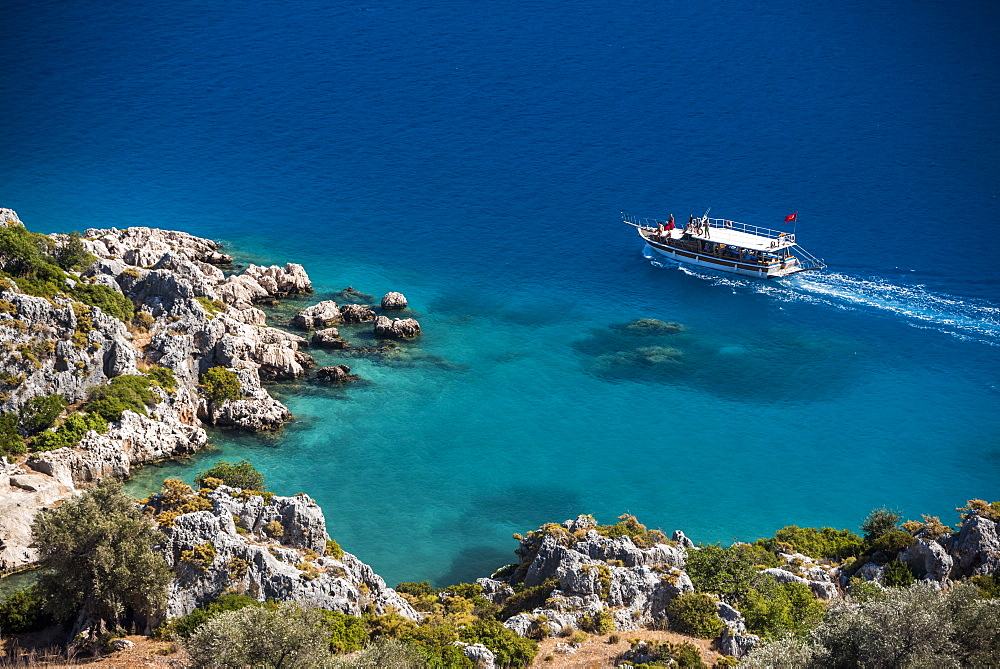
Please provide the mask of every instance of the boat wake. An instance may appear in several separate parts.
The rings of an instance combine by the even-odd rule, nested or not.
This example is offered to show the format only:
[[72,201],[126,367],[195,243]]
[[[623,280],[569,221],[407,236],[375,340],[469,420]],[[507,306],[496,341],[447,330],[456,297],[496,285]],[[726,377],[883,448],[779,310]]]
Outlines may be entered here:
[[694,266],[673,262],[649,250],[643,253],[654,266],[680,270],[686,274],[708,281],[714,285],[730,287],[733,291],[748,290],[778,300],[792,302],[811,302],[839,309],[860,311],[871,310],[901,316],[910,326],[934,329],[965,340],[1000,346],[1000,306],[981,300],[956,297],[934,292],[921,285],[902,285],[880,278],[864,278],[833,272],[803,273],[778,281],[768,281],[723,274]]

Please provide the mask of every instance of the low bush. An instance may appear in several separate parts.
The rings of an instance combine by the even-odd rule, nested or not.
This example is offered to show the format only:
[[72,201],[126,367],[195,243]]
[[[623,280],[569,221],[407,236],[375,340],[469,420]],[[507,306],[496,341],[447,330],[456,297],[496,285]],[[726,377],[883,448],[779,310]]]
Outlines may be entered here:
[[328,630],[330,647],[334,653],[343,654],[361,650],[369,640],[367,627],[361,618],[333,611],[323,611],[323,623]]
[[228,400],[236,400],[241,398],[243,393],[242,386],[237,375],[231,370],[224,367],[213,367],[201,375],[201,384],[209,401],[219,405]]
[[640,523],[636,517],[627,513],[618,517],[620,522],[612,525],[597,526],[596,531],[603,536],[610,538],[616,538],[625,536],[629,537],[638,548],[648,548],[658,543],[668,544],[667,536],[660,530],[648,530],[646,526]]
[[119,421],[124,410],[129,410],[142,415],[147,415],[146,407],[157,403],[158,397],[151,387],[151,379],[145,376],[133,375],[122,375],[112,379],[108,385],[92,387],[88,393],[88,400],[85,406],[87,412],[96,414],[108,421]]
[[34,397],[27,401],[18,413],[18,426],[23,433],[28,436],[33,436],[53,426],[56,420],[67,407],[67,402],[62,394],[51,394],[43,396]]
[[723,622],[717,613],[716,601],[705,593],[686,593],[676,597],[670,601],[665,610],[669,620],[671,629],[680,633],[701,638],[713,638],[719,634],[723,626]]
[[70,448],[75,447],[89,430],[93,430],[99,433],[105,433],[108,429],[108,422],[98,414],[89,413],[72,413],[57,429],[45,431],[37,435],[31,442],[32,449],[36,451],[47,451],[65,447]]
[[913,572],[907,563],[901,561],[897,558],[889,562],[885,565],[885,570],[883,576],[883,584],[888,587],[907,587],[914,583],[915,579]]
[[435,595],[436,591],[428,580],[421,582],[402,582],[397,584],[395,588],[396,592],[408,594],[418,597],[431,595]]
[[202,488],[206,479],[212,478],[220,480],[228,486],[245,490],[260,491],[266,491],[263,474],[258,471],[247,458],[235,463],[227,461],[217,461],[215,465],[208,469],[197,474],[194,479],[195,484]]
[[479,620],[459,631],[459,636],[462,641],[469,643],[481,643],[491,650],[496,656],[497,664],[504,667],[524,667],[531,663],[538,651],[538,646],[536,642],[522,637],[505,627],[500,621],[490,620]]
[[41,590],[35,585],[26,589],[17,591],[7,596],[0,604],[0,634],[8,635],[34,631],[41,629],[53,622],[51,617],[45,613],[45,603]]
[[107,286],[99,284],[87,284],[79,283],[69,292],[73,298],[90,306],[98,307],[105,313],[126,323],[133,318],[135,311],[133,303],[122,294]]
[[820,621],[825,611],[824,605],[816,599],[808,586],[798,583],[786,583],[780,584],[772,582],[760,583],[759,589],[750,590],[744,597],[739,609],[744,616],[749,630],[767,639],[777,638],[787,634],[804,635]]
[[261,606],[261,603],[248,596],[232,593],[226,593],[220,595],[210,602],[197,608],[189,614],[172,620],[158,629],[156,635],[160,638],[169,638],[174,635],[183,638],[188,638],[194,633],[196,629],[216,615],[226,612],[239,610],[248,606]]
[[964,667],[996,666],[1000,657],[1000,607],[996,601],[981,598],[975,584],[960,583],[944,594],[939,593],[933,584],[918,582],[907,588],[890,589],[883,597],[858,603],[835,603],[822,621],[807,638],[777,640],[753,651],[740,665],[750,669],[772,667]]
[[756,543],[774,552],[778,552],[782,543],[790,545],[794,550],[814,558],[826,558],[839,560],[860,555],[865,549],[864,539],[848,530],[838,530],[829,527],[815,528],[790,525],[779,530],[773,538],[760,540]]
[[887,533],[897,529],[898,523],[902,518],[901,514],[894,510],[890,510],[885,507],[872,510],[863,522],[860,528],[864,536],[865,541],[870,544]]
[[507,599],[498,615],[498,619],[505,620],[519,613],[532,610],[541,607],[550,596],[553,590],[557,589],[558,583],[556,578],[551,578],[537,586],[524,588]]
[[178,387],[176,377],[172,369],[158,366],[148,370],[144,373],[154,383],[165,390],[171,392],[175,391]]
[[596,634],[607,634],[616,630],[614,617],[611,611],[606,608],[589,615],[582,616],[579,622],[579,626],[586,631],[592,632]]
[[7,456],[19,455],[27,452],[26,444],[18,432],[18,417],[16,413],[0,413],[0,457]]

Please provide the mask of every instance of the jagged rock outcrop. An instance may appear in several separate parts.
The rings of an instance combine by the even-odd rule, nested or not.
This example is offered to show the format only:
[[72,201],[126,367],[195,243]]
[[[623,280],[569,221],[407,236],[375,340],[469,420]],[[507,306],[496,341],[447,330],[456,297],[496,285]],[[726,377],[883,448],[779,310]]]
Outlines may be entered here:
[[[222,486],[206,494],[212,509],[189,513],[173,518],[170,527],[165,528],[166,539],[160,549],[176,575],[169,587],[167,616],[182,616],[226,591],[243,593],[262,601],[268,598],[290,599],[308,605],[360,616],[368,607],[384,614],[391,607],[407,619],[420,620],[420,614],[365,564],[349,553],[325,555],[328,539],[322,510],[306,495],[268,498],[247,495],[238,490]],[[153,512],[162,512],[162,498],[155,496],[148,501]]]
[[950,574],[952,579],[965,578],[977,575],[1000,574],[1000,522],[973,511],[965,517],[958,533],[938,540],[946,549],[953,561],[953,567]]
[[[99,259],[81,274],[70,272],[69,285],[90,284],[105,286],[134,302],[138,316],[128,325],[98,309],[58,295],[51,300],[22,294],[13,279],[0,283],[0,410],[15,411],[32,397],[60,392],[72,404],[86,399],[88,390],[123,374],[140,374],[152,364],[172,369],[178,387],[168,393],[157,388],[161,401],[144,416],[127,411],[102,434],[88,432],[76,447],[34,454],[14,476],[22,485],[10,485],[10,472],[0,486],[0,571],[16,568],[33,559],[27,528],[38,509],[74,493],[76,489],[109,474],[125,475],[138,464],[196,450],[207,441],[199,420],[251,430],[272,429],[290,418],[290,411],[261,388],[261,379],[288,379],[304,376],[315,361],[298,349],[307,342],[300,337],[265,325],[265,315],[252,303],[289,294],[311,291],[311,284],[302,266],[289,263],[283,267],[248,267],[244,274],[228,277],[215,265],[232,262],[215,242],[180,232],[145,228],[116,229],[87,229],[83,245]],[[200,375],[216,365],[236,369],[242,385],[242,398],[210,407],[199,391]],[[1,220],[20,224],[16,213],[0,211]]]
[[723,628],[719,638],[719,644],[720,652],[724,655],[729,655],[739,659],[761,644],[760,636],[748,632],[743,615],[736,609],[722,601],[716,601],[717,612],[723,623]]
[[462,642],[455,642],[455,645],[459,647],[464,655],[471,660],[477,669],[497,669],[496,655],[483,644],[470,644]]
[[327,327],[341,320],[341,311],[336,302],[329,300],[324,300],[299,312],[291,321],[291,326],[304,330],[309,330],[322,327]]
[[9,289],[0,291],[0,337],[3,343],[0,355],[0,411],[16,410],[32,397],[61,392],[70,403],[85,399],[87,388],[107,382],[111,377],[137,372],[135,352],[123,323],[97,309],[58,296],[51,301]]
[[349,342],[341,337],[338,328],[326,328],[328,329],[318,330],[312,335],[311,342],[312,346],[323,348],[340,349],[349,347]]
[[381,301],[381,308],[384,310],[397,310],[406,308],[408,304],[407,300],[404,295],[398,292],[389,292],[384,295]]
[[838,586],[841,576],[839,568],[834,566],[817,562],[810,557],[800,553],[778,553],[778,557],[785,561],[785,565],[779,568],[769,568],[761,570],[763,574],[769,575],[780,583],[798,583],[809,587],[817,598],[829,600],[841,597],[841,592]]
[[694,589],[690,579],[683,570],[686,558],[685,548],[660,542],[647,548],[638,548],[628,536],[609,538],[599,534],[591,517],[581,516],[560,526],[546,526],[524,538],[518,551],[522,561],[510,577],[511,583],[520,583],[529,588],[554,580],[557,586],[546,599],[546,604],[529,612],[517,614],[503,623],[510,629],[523,635],[544,633],[559,635],[580,627],[582,618],[604,612],[610,612],[617,630],[631,630],[666,619],[665,608],[672,599]]
[[378,316],[375,322],[373,330],[374,335],[378,337],[400,338],[404,339],[408,338],[412,338],[420,334],[420,325],[416,320],[411,318],[403,319],[390,319],[385,316]]

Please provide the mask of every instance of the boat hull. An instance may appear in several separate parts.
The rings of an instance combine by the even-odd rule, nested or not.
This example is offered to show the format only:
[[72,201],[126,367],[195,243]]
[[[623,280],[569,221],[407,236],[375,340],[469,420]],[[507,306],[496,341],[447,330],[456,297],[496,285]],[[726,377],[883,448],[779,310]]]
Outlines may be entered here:
[[746,263],[735,260],[706,255],[667,246],[644,238],[648,246],[660,255],[682,263],[694,265],[745,276],[768,279],[785,277],[808,269],[798,266],[797,262],[775,263],[769,266],[763,266]]

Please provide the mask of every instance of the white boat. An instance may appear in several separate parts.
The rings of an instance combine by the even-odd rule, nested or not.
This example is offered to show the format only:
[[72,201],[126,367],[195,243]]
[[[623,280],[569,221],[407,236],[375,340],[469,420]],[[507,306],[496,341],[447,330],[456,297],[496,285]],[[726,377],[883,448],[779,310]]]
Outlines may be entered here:
[[824,261],[813,256],[797,245],[794,234],[706,216],[691,219],[685,227],[672,227],[668,221],[636,217],[622,213],[623,222],[636,228],[647,245],[659,254],[676,261],[742,275],[763,278],[780,278],[801,272],[826,268]]

